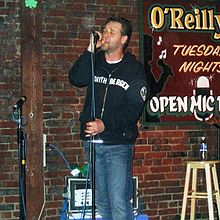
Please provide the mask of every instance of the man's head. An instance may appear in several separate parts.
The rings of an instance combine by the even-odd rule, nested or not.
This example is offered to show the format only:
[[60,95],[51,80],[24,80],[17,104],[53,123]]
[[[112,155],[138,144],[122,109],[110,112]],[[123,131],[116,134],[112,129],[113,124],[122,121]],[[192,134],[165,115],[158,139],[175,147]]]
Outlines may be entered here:
[[102,49],[106,51],[117,49],[118,47],[122,46],[124,51],[126,49],[129,43],[131,37],[132,31],[132,27],[130,22],[126,19],[122,17],[118,16],[114,16],[110,17],[106,20],[105,27],[103,31],[104,44],[102,45]]
[[127,48],[132,34],[132,26],[130,22],[131,21],[129,21],[125,18],[118,16],[112,16],[108,18],[107,19],[106,24],[112,21],[112,22],[116,22],[120,23],[122,27],[122,31],[121,32],[122,36],[126,36],[128,37],[126,42],[124,46],[124,51]]

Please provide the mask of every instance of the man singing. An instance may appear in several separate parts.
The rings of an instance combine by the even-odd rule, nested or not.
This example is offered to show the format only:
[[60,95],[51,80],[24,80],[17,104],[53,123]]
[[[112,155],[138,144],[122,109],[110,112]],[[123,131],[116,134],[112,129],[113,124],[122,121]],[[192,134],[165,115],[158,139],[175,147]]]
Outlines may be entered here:
[[[145,101],[149,94],[149,90],[146,78],[144,67],[131,53],[126,50],[130,40],[132,32],[132,27],[130,22],[126,19],[119,16],[108,17],[102,33],[95,31],[99,38],[95,47],[99,49],[94,51],[94,34],[91,34],[88,48],[79,58],[72,67],[69,72],[69,77],[70,83],[76,86],[81,87],[87,86],[87,94],[80,120],[81,124],[81,137],[83,141],[88,161],[89,159],[89,147],[91,136],[95,139],[95,186],[96,204],[99,214],[106,220],[133,220],[133,211],[131,201],[133,192],[132,175],[132,165],[134,150],[134,143],[138,135],[138,130],[137,123],[142,113]],[[96,52],[95,59],[94,84],[92,81],[92,74],[91,55]],[[95,119],[91,113],[91,107],[95,115]],[[94,100],[91,98],[94,93]]]

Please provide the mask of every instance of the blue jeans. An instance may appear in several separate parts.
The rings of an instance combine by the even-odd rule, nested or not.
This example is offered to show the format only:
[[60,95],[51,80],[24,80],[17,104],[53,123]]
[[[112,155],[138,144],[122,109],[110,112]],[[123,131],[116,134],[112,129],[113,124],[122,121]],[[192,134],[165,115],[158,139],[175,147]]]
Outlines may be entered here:
[[[95,184],[95,199],[97,210],[104,220],[133,220],[133,210],[131,202],[132,197],[133,193],[132,170],[133,153],[134,145],[111,145],[95,144]],[[89,143],[84,142],[84,144],[88,161],[89,161]]]

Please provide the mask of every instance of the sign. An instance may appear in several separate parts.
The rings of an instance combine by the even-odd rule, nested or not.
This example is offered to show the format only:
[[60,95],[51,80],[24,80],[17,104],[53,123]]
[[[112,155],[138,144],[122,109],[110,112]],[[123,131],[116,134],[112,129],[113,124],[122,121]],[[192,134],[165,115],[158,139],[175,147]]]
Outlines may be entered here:
[[143,14],[142,49],[143,60],[151,90],[151,96],[145,108],[145,122],[154,122],[209,121],[214,117],[219,116],[220,108],[220,1],[189,1],[179,0],[178,2],[174,0],[159,1],[147,0],[143,0]]

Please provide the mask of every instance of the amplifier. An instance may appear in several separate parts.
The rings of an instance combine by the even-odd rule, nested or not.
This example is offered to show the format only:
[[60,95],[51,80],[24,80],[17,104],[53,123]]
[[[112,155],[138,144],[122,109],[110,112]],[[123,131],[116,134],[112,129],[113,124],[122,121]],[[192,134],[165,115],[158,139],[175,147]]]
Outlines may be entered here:
[[[66,186],[66,190],[65,197],[67,197],[69,201],[68,211],[77,213],[83,211],[81,210],[86,210],[88,211],[92,209],[92,192],[89,181],[85,178],[81,178],[71,177],[67,176],[66,178],[65,176]],[[133,209],[134,211],[138,209],[138,177],[136,176],[134,177],[133,178],[133,197],[131,201],[133,205]]]

